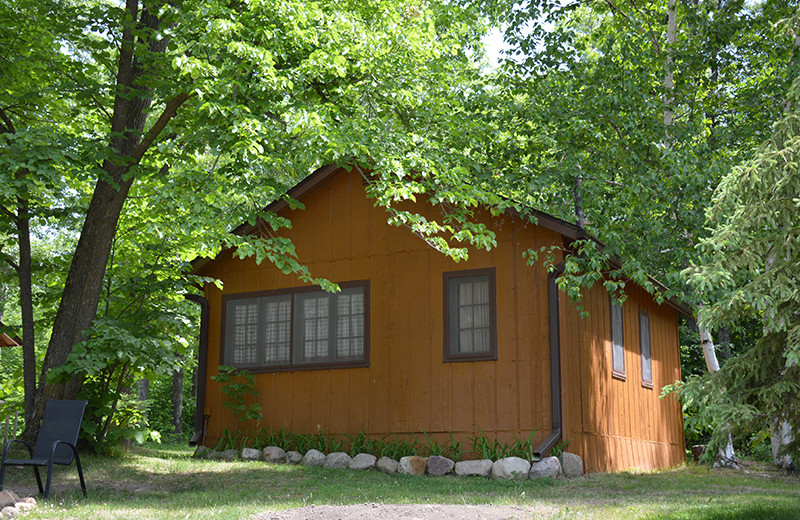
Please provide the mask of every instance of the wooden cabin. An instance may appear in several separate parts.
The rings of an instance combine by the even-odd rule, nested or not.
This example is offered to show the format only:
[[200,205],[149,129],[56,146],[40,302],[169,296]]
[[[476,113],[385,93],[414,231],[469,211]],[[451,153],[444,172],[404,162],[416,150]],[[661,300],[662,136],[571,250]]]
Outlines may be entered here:
[[[657,304],[646,291],[628,284],[628,299],[621,305],[613,304],[601,283],[586,293],[583,304],[591,317],[581,318],[569,298],[555,289],[558,272],[548,273],[541,262],[529,267],[522,252],[583,237],[579,228],[541,212],[535,225],[511,211],[495,218],[488,211],[478,217],[496,233],[497,246],[490,251],[470,250],[469,261],[458,263],[436,251],[406,228],[387,225],[385,210],[366,197],[361,175],[331,166],[319,169],[288,193],[306,206],[293,211],[282,200],[269,207],[294,223],[285,234],[294,242],[300,260],[317,276],[339,283],[342,292],[333,295],[299,283],[296,276],[283,274],[270,263],[234,258],[231,249],[195,263],[195,273],[220,279],[224,289],[208,284],[202,297],[204,330],[201,342],[200,370],[202,377],[195,439],[213,446],[225,428],[234,429],[234,417],[224,406],[219,384],[209,380],[224,363],[254,372],[264,419],[260,425],[302,433],[322,431],[336,435],[363,431],[371,436],[426,434],[445,440],[451,434],[464,443],[480,429],[487,436],[506,443],[535,431],[536,456],[545,456],[556,443],[569,441],[568,450],[583,457],[586,472],[670,467],[685,459],[681,407],[671,398],[660,399],[660,389],[680,378],[678,304]],[[415,209],[433,219],[440,211],[421,202]]]

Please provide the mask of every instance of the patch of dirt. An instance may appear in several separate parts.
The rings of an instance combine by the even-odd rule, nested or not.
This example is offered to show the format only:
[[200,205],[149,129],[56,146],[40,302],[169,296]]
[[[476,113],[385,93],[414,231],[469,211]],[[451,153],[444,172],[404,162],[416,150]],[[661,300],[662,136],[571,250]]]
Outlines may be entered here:
[[282,511],[262,513],[253,517],[252,520],[372,520],[376,519],[387,520],[518,520],[529,519],[537,512],[530,508],[518,506],[466,505],[412,504],[388,504],[366,503],[355,505],[338,506],[320,505],[310,506]]

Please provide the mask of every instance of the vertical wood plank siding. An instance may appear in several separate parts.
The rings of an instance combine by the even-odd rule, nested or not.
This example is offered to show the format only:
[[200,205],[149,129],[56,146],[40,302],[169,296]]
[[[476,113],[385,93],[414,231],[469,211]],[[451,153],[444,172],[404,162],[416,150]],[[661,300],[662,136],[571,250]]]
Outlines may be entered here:
[[[624,351],[627,377],[625,381],[612,377],[613,366],[608,295],[602,287],[596,286],[584,294],[584,305],[591,315],[584,319],[579,318],[574,305],[565,298],[561,297],[562,370],[566,439],[573,439],[568,449],[584,456],[587,467],[594,471],[613,471],[631,468],[651,469],[672,466],[684,460],[684,444],[682,416],[679,404],[669,397],[660,400],[660,389],[680,378],[680,362],[676,311],[666,305],[658,306],[644,290],[628,284],[628,297],[623,305]],[[654,389],[642,386],[639,340],[639,309],[649,312],[650,318]]]
[[[535,443],[541,442],[551,431],[547,273],[541,264],[529,267],[521,255],[525,250],[563,242],[561,235],[510,215],[480,217],[497,235],[498,246],[491,251],[470,251],[470,261],[456,263],[433,250],[407,229],[388,225],[384,210],[365,197],[362,177],[342,170],[301,197],[306,210],[281,210],[294,224],[284,234],[294,241],[300,261],[309,266],[312,274],[336,281],[370,280],[370,367],[256,373],[256,383],[265,417],[260,425],[310,434],[320,429],[335,435],[363,431],[372,436],[415,434],[424,431],[443,442],[450,433],[463,442],[480,427],[486,435],[507,442],[536,430]],[[611,353],[607,296],[601,288],[588,293],[593,318],[582,321],[561,295],[562,369],[566,438],[572,440],[569,449],[585,456],[587,471],[672,465],[681,460],[683,437],[677,406],[669,399],[657,400],[658,388],[679,378],[676,320],[674,310],[653,305],[648,295],[635,291],[624,307],[628,382],[611,381]],[[497,287],[498,361],[443,363],[442,273],[446,271],[495,267]],[[217,374],[221,349],[222,295],[299,286],[297,278],[283,274],[270,264],[236,259],[227,250],[202,268],[202,273],[223,280],[223,290],[209,284],[204,292],[210,304],[208,376]],[[638,305],[651,316],[654,390],[641,388],[638,353]],[[215,443],[224,428],[235,428],[233,415],[223,407],[219,384],[209,380],[205,400],[209,413],[208,440]],[[440,217],[439,209],[428,207],[421,212],[430,218]],[[253,423],[239,426],[240,430],[254,427]]]

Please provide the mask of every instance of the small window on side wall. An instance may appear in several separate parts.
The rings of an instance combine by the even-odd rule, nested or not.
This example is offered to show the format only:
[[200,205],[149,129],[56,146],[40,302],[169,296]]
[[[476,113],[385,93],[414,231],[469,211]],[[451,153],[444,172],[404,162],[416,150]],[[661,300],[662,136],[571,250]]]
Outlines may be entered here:
[[444,314],[444,362],[497,360],[496,289],[495,268],[447,272],[443,275]]
[[651,349],[650,322],[648,313],[640,310],[639,315],[640,346],[641,352],[642,378],[642,386],[649,388],[653,388]]
[[626,380],[626,375],[624,353],[623,313],[622,308],[622,304],[617,302],[610,298],[611,320],[612,358],[612,376],[622,380]]

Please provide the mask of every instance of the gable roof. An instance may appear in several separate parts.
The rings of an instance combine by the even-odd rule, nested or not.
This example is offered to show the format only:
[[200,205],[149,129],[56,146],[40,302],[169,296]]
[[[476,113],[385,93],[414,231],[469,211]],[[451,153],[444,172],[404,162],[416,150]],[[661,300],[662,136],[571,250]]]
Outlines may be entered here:
[[[536,224],[549,230],[560,234],[571,241],[588,239],[597,243],[602,248],[606,247],[604,243],[589,234],[583,229],[576,225],[539,210],[531,208],[526,209],[536,220]],[[291,199],[298,200],[305,194],[323,184],[340,171],[343,167],[335,165],[327,165],[319,168],[287,191],[286,195]],[[694,315],[690,308],[671,297],[665,301],[672,307],[680,313],[690,318]],[[265,211],[278,212],[289,207],[289,203],[282,198],[274,201],[265,207]],[[249,223],[244,223],[235,228],[232,233],[238,235],[246,235],[257,228]],[[195,272],[211,261],[211,258],[197,258],[191,263]],[[648,275],[648,277],[658,290],[663,293],[667,292],[668,288],[654,278]],[[509,208],[506,212],[518,217],[522,216],[519,211]]]

